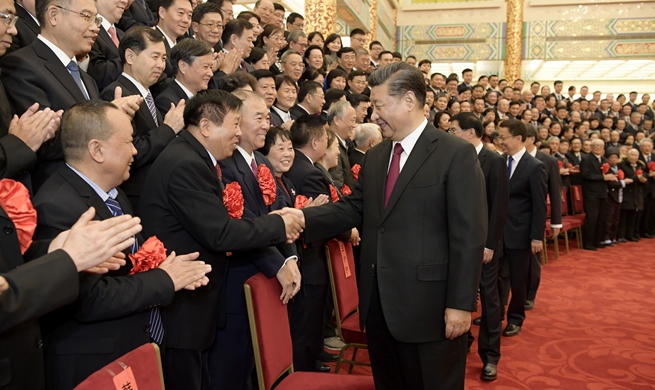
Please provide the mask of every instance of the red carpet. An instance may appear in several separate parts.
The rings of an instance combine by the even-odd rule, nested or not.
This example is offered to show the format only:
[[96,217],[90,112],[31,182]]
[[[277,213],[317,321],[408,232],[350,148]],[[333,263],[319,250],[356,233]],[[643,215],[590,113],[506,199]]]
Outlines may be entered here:
[[[467,361],[466,389],[523,390],[569,389],[576,390],[655,389],[655,255],[655,239],[646,239],[638,243],[628,243],[593,252],[572,248],[569,255],[564,254],[563,242],[560,242],[561,256],[557,261],[550,246],[549,265],[543,267],[541,284],[534,309],[528,312],[521,334],[516,337],[502,339],[498,381],[485,383],[478,378],[482,367],[477,352],[477,342],[473,346]],[[370,375],[370,368],[356,366],[353,373]],[[473,326],[473,334],[477,337],[478,328]],[[342,373],[347,373],[348,366],[342,366]]]

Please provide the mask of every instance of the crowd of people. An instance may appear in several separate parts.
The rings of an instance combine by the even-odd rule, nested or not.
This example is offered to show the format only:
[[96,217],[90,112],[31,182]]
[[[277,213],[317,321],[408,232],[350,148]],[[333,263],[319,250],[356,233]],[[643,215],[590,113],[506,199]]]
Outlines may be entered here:
[[[386,50],[379,41],[368,43],[364,30],[352,29],[347,47],[338,34],[304,33],[304,17],[268,0],[259,0],[253,10],[235,15],[230,0],[158,0],[0,0],[0,221],[4,227],[0,259],[0,389],[70,389],[107,364],[148,341],[161,345],[165,385],[170,389],[255,389],[255,367],[243,283],[259,271],[281,284],[281,303],[288,305],[295,371],[327,371],[345,344],[336,334],[324,243],[333,238],[355,246],[361,325],[365,325],[377,389],[463,388],[467,346],[472,344],[471,322],[480,326],[478,346],[483,380],[496,380],[501,336],[518,336],[529,309],[533,309],[540,278],[540,256],[547,227],[554,238],[560,234],[563,212],[574,213],[571,186],[581,185],[585,214],[583,248],[592,250],[655,236],[655,194],[654,113],[648,94],[612,95],[573,86],[564,94],[561,80],[551,86],[483,75],[474,83],[472,69],[449,75],[434,72],[431,61]],[[481,317],[471,321],[478,294],[483,308]],[[572,210],[561,210],[565,195]]]

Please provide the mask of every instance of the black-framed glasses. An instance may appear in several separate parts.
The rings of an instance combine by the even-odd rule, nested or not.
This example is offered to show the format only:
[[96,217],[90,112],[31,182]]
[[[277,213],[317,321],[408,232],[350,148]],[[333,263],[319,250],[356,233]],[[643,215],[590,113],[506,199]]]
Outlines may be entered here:
[[4,20],[5,25],[9,28],[10,28],[16,25],[16,23],[19,18],[19,16],[14,14],[10,14],[0,13],[0,18],[3,18]]
[[63,10],[77,14],[85,19],[89,27],[90,26],[94,25],[98,28],[102,25],[103,19],[102,17],[97,15],[95,16],[90,15],[86,13],[72,10],[58,5],[53,5],[56,7]]
[[200,25],[208,27],[210,30],[219,29],[217,30],[222,30],[223,28],[223,24],[219,23],[197,23]]

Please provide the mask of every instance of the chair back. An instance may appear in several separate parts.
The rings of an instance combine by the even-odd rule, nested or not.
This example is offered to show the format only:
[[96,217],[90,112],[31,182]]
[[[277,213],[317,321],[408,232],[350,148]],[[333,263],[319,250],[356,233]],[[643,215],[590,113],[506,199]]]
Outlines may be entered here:
[[573,210],[574,214],[576,214],[584,212],[584,204],[582,191],[582,187],[579,185],[571,185],[572,200]]
[[133,388],[157,390],[164,390],[164,383],[161,359],[158,345],[154,343],[145,344],[126,354],[92,374],[75,388],[75,390],[113,390],[125,388]]
[[547,201],[547,218],[550,218],[551,216],[551,203],[549,194],[547,194],[546,203]]
[[562,195],[561,193],[562,205],[562,216],[567,216],[568,214],[568,201],[566,187],[562,187],[561,189]]
[[260,272],[247,280],[244,286],[250,329],[260,390],[269,390],[281,375],[293,369],[293,353],[287,307],[280,301],[281,287],[276,278],[268,278]]
[[359,301],[358,291],[355,270],[354,258],[351,244],[342,242],[338,240],[334,239],[326,243],[326,247],[328,262],[328,267],[332,289],[337,324],[339,328],[343,320],[358,309]]

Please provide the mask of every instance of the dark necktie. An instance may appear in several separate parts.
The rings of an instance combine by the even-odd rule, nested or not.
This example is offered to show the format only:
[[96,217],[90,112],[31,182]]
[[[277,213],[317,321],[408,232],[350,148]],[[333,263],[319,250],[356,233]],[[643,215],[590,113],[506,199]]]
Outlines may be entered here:
[[389,169],[385,186],[384,207],[386,208],[391,194],[400,172],[400,160],[403,149],[402,145],[398,142],[394,147],[393,153]]
[[256,179],[257,177],[258,179],[258,168],[254,159],[252,159],[251,162],[250,166],[253,173]]
[[152,117],[154,121],[156,126],[159,126],[157,117],[157,113],[154,101],[151,93],[148,90],[148,93],[144,99],[146,103]]
[[68,65],[67,64],[67,69],[68,69],[75,82],[76,83],[83,94],[86,100],[89,100],[89,96],[83,83],[81,79],[80,73],[78,65],[75,61],[70,61]]
[[508,161],[508,180],[511,179],[512,168],[513,162],[514,161],[512,156],[509,156]]
[[[161,316],[160,309],[156,307],[151,310],[150,317],[150,324],[151,328],[150,333],[150,338],[160,346],[163,340],[164,332],[163,322]],[[114,217],[123,215],[123,212],[119,202],[112,198],[108,198],[105,202]],[[139,245],[135,236],[135,241],[131,248],[132,254],[136,253],[139,248]]]

